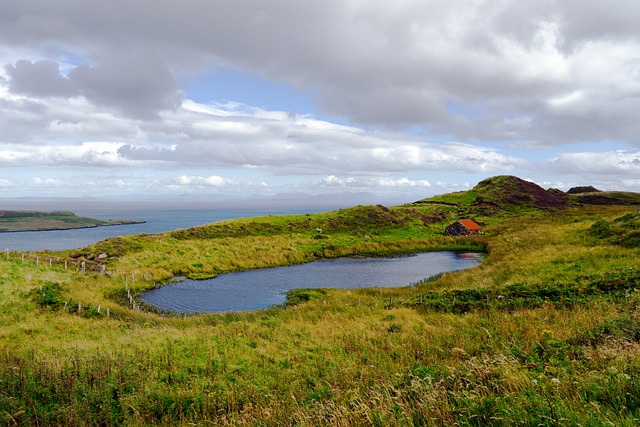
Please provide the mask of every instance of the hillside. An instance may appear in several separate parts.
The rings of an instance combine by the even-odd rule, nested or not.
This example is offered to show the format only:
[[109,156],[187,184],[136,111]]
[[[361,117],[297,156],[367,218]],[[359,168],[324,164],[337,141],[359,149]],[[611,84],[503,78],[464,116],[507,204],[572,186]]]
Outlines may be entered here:
[[600,191],[591,186],[573,188],[566,193],[556,189],[545,189],[534,183],[512,176],[503,175],[488,178],[482,181],[470,190],[466,191],[441,195],[415,202],[416,205],[437,204],[461,207],[486,209],[505,212],[523,213],[528,211],[541,210],[561,210],[573,206],[595,205],[606,206],[625,206],[640,205],[640,193],[613,191]]
[[[471,190],[398,207],[360,206],[327,213],[242,219],[160,234],[117,237],[80,250],[38,254],[6,253],[0,259],[0,421],[2,425],[103,425],[410,426],[526,426],[597,425],[637,426],[640,415],[640,219],[636,206],[555,205],[562,197],[509,177],[483,181]],[[136,297],[176,276],[211,277],[221,273],[305,262],[328,257],[403,254],[433,250],[482,251],[486,260],[475,268],[428,277],[412,286],[393,288],[295,290],[284,305],[258,311],[176,316],[147,309]],[[484,235],[457,237],[443,235],[444,226],[462,215],[471,215],[485,226]]]
[[0,232],[37,231],[74,229],[139,223],[143,223],[146,221],[128,220],[100,220],[78,216],[71,212],[67,211],[44,212],[34,211],[1,210],[0,213]]

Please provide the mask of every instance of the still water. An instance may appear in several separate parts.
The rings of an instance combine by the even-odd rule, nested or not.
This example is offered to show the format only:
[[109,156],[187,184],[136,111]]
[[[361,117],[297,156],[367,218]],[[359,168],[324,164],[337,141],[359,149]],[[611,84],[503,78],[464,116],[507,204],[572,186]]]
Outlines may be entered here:
[[300,265],[253,270],[244,272],[223,274],[208,280],[186,280],[145,293],[142,297],[144,301],[157,307],[178,313],[197,312],[214,312],[256,310],[283,303],[286,291],[298,288],[318,288],[325,287],[345,289],[372,287],[397,287],[408,286],[438,273],[464,269],[479,265],[483,255],[475,253],[429,252],[410,256],[379,258],[342,258],[327,260],[322,260]]

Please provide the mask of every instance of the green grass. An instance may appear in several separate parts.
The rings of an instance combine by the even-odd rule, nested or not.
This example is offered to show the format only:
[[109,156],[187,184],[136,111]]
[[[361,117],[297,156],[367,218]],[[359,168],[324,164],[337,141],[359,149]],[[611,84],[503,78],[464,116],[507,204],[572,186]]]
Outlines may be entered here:
[[[459,214],[458,207],[424,204],[393,208],[357,207],[330,213],[230,221],[186,231],[111,239],[81,250],[47,255],[61,258],[51,265],[12,253],[9,260],[0,257],[0,423],[8,425],[370,425],[450,425],[637,426],[640,414],[640,248],[623,242],[637,231],[636,212],[625,207],[586,207],[527,214],[472,212],[485,227],[483,236],[458,238],[441,236],[441,230]],[[413,287],[347,290],[327,289],[290,291],[286,306],[251,312],[168,317],[127,307],[125,285],[135,295],[178,273],[202,278],[228,271],[304,262],[324,257],[465,248],[486,251],[486,261],[473,269],[437,275]],[[82,275],[77,264],[65,270],[62,259],[106,264],[106,275],[91,269]],[[97,258],[107,252],[107,261]]]

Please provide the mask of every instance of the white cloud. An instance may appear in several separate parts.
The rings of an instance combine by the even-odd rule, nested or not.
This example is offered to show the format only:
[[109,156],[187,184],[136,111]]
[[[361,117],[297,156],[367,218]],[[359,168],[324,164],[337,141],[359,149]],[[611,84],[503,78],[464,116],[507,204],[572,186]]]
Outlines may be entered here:
[[549,161],[550,166],[553,170],[568,173],[580,175],[586,175],[594,177],[636,175],[640,174],[640,152],[634,152],[619,150],[618,151],[602,152],[574,152],[562,153],[557,157]]
[[427,180],[414,180],[403,177],[401,178],[374,177],[361,177],[357,178],[351,177],[338,177],[334,175],[330,175],[324,177],[319,184],[322,187],[349,187],[361,190],[383,189],[396,188],[427,188],[431,187],[431,183]]
[[[273,186],[269,179],[259,175],[254,182],[218,177],[219,170],[240,169],[274,177],[307,177],[325,188],[417,188],[440,180],[446,188],[456,185],[447,173],[467,182],[468,176],[523,172],[609,176],[633,185],[640,137],[640,34],[636,23],[640,7],[636,0],[565,0],[470,2],[465,1],[409,0],[400,2],[343,0],[281,2],[274,0],[250,0],[240,3],[113,0],[109,3],[21,0],[0,14],[0,165],[4,167],[90,170],[105,175],[94,180],[126,189],[175,186],[203,190]],[[193,76],[223,67],[310,93],[323,114],[350,125],[332,123],[312,116],[217,99],[215,91],[208,95],[212,102],[197,102],[186,95]],[[615,141],[627,151],[549,153],[551,149],[568,150],[571,143]],[[553,160],[528,162],[529,152],[542,146]],[[140,178],[140,169],[162,171],[162,179]],[[397,132],[406,129],[420,129],[416,134]],[[110,175],[113,168],[122,172],[117,179]],[[166,178],[183,176],[188,182]]]
[[176,178],[176,182],[179,186],[218,187],[228,186],[232,182],[217,175],[205,177],[197,176],[189,176],[183,175]]
[[45,187],[59,187],[64,186],[67,184],[66,183],[60,180],[52,178],[46,178],[34,177],[31,182],[34,186]]

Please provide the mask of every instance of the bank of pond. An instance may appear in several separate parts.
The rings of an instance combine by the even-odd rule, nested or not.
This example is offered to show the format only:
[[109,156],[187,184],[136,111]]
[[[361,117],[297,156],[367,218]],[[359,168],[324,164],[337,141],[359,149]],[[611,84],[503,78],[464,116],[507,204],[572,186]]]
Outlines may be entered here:
[[147,304],[176,313],[202,313],[257,310],[284,303],[287,291],[303,288],[333,288],[344,289],[394,287],[410,286],[437,274],[474,267],[482,261],[483,254],[468,252],[458,252],[442,251],[391,257],[350,257],[321,260],[299,265],[259,269],[241,272],[223,274],[207,280],[183,280],[145,293],[140,297]]

